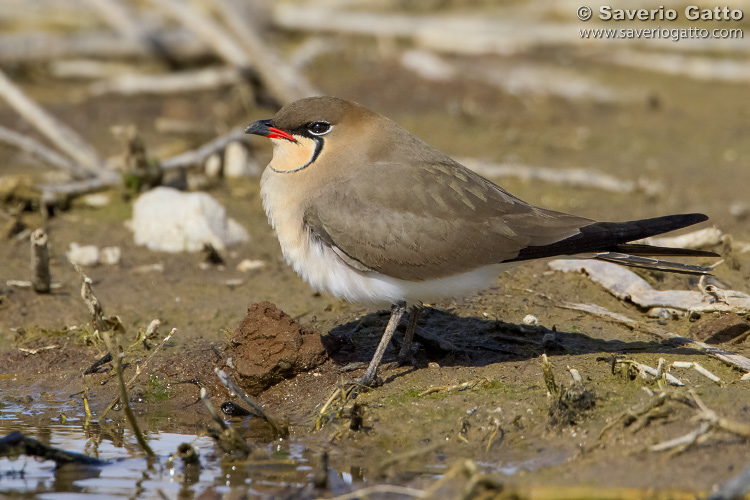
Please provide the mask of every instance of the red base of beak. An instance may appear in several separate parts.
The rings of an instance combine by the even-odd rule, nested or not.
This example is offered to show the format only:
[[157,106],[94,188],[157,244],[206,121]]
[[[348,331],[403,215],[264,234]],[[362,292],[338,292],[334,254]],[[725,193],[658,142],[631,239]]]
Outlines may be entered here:
[[278,138],[282,138],[287,139],[293,142],[297,142],[295,138],[286,132],[277,128],[273,127],[269,127],[269,133],[266,137],[273,139]]

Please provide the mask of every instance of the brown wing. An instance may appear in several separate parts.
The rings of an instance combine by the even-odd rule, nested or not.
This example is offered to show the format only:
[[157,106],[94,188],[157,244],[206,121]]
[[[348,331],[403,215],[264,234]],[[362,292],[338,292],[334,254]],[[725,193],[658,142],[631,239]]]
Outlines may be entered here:
[[526,247],[547,245],[580,233],[579,228],[594,222],[587,219],[534,207],[514,197],[484,178],[446,157],[445,161],[411,165],[387,162],[373,164],[356,178],[339,180],[329,185],[311,201],[305,212],[304,222],[316,237],[339,253],[357,262],[349,264],[359,269],[368,269],[397,278],[417,281],[452,276],[484,266],[514,259]]

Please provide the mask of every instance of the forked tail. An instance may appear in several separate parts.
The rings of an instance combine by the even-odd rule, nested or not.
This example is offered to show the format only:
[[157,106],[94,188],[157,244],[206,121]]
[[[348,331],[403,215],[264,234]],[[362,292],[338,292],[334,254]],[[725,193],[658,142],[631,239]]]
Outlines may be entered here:
[[625,222],[597,222],[580,228],[580,233],[548,245],[524,248],[514,260],[525,260],[565,255],[598,253],[594,258],[628,266],[659,270],[671,272],[704,275],[712,273],[712,267],[682,264],[647,257],[664,256],[717,257],[715,252],[689,249],[660,247],[641,244],[633,244],[629,242],[661,234],[705,221],[709,218],[703,214],[679,214]]

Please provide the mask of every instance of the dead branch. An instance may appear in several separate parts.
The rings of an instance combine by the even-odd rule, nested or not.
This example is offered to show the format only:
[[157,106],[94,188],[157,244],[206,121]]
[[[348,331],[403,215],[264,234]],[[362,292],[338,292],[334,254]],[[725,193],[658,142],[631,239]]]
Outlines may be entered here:
[[705,368],[697,362],[688,362],[674,361],[670,366],[670,368],[681,368],[686,369],[693,368],[699,373],[712,381],[718,385],[722,387],[723,383],[720,378]]
[[640,417],[646,415],[656,408],[663,406],[666,401],[671,397],[671,393],[661,392],[658,396],[650,398],[645,404],[641,404],[630,408],[619,415],[604,426],[601,430],[597,439],[597,442],[601,441],[605,434],[611,429],[619,423],[623,423],[625,425],[630,425],[637,421]]
[[81,296],[88,309],[95,329],[101,333],[111,330],[122,332],[126,331],[119,317],[111,316],[105,317],[103,313],[103,309],[99,300],[95,295],[91,286],[92,281],[88,276],[84,274],[80,266],[76,264],[72,264],[82,279]]
[[48,184],[36,186],[42,191],[42,202],[46,205],[64,204],[64,201],[75,197],[111,188],[120,184],[121,180],[120,176],[115,172],[104,170],[98,177],[61,184]]
[[517,178],[526,182],[540,181],[569,186],[597,189],[610,192],[629,193],[642,191],[649,195],[655,195],[662,191],[662,186],[655,181],[633,181],[620,179],[613,176],[589,169],[556,169],[541,167],[536,167],[513,164],[499,164],[489,161],[470,158],[462,158],[457,160],[467,167],[486,177],[508,177]]
[[297,71],[293,67],[282,60],[275,48],[264,43],[248,23],[249,20],[243,17],[236,7],[236,3],[232,0],[217,0],[214,4],[226,24],[237,38],[253,65],[253,69],[258,73],[269,93],[281,103],[289,103],[304,97],[320,95],[320,92],[311,85],[304,76]]
[[242,75],[236,68],[208,68],[192,71],[186,71],[161,75],[127,74],[93,84],[88,88],[91,95],[98,96],[111,93],[124,95],[147,94],[172,94],[207,90],[238,83],[242,80]]
[[418,394],[419,397],[423,397],[429,395],[439,393],[449,393],[463,391],[473,389],[477,387],[490,387],[494,380],[487,378],[483,378],[456,384],[447,385],[443,386],[431,387]]
[[119,343],[112,342],[109,332],[104,331],[103,338],[109,351],[112,356],[119,388],[120,392],[120,397],[126,417],[137,440],[142,450],[150,457],[156,456],[153,451],[146,441],[145,437],[141,431],[136,418],[130,406],[127,390],[124,380],[122,364],[119,349]]
[[654,368],[648,365],[629,359],[613,359],[613,373],[618,373],[614,368],[618,365],[626,367],[626,373],[630,374],[633,369],[641,378],[646,379],[648,375],[659,381],[663,376],[669,384],[676,386],[684,386],[684,383],[669,373],[663,373],[663,365],[664,361],[662,357],[658,368]]
[[34,0],[33,5],[24,0],[4,0],[0,6],[0,17],[6,26],[12,26],[18,29],[86,29],[96,22],[95,18],[86,11],[82,9],[79,1],[73,0],[63,2],[52,0]]
[[49,264],[48,237],[46,232],[42,229],[37,229],[30,235],[31,251],[31,264],[32,282],[34,290],[38,293],[49,293],[51,284]]
[[131,11],[118,0],[85,0],[86,4],[99,15],[99,17],[109,25],[125,39],[135,43],[142,44],[147,42],[147,38],[141,27],[133,17]]
[[83,178],[88,175],[87,171],[51,149],[50,149],[28,136],[25,136],[7,128],[0,126],[0,142],[10,145],[30,155],[45,164],[59,168],[69,173],[75,178]]
[[111,78],[125,74],[130,74],[139,70],[142,65],[132,64],[126,62],[104,61],[80,58],[81,59],[70,59],[50,61],[46,68],[53,77],[61,79],[87,79],[94,80]]
[[700,411],[697,417],[702,422],[699,428],[687,434],[677,438],[656,444],[650,447],[650,451],[661,451],[672,450],[673,453],[680,453],[695,445],[704,442],[710,437],[709,433],[718,431],[722,431],[739,436],[745,440],[750,439],[750,425],[721,417],[713,410],[707,407],[692,388],[689,388],[690,393]]
[[[444,53],[468,55],[489,54],[512,55],[544,47],[582,46],[587,40],[577,37],[573,38],[568,34],[580,28],[575,23],[540,21],[546,14],[539,14],[529,22],[514,17],[506,19],[482,17],[475,15],[453,15],[449,17],[434,15],[415,15],[342,10],[314,4],[286,3],[277,2],[272,10],[272,18],[275,25],[288,30],[310,32],[331,32],[343,35],[349,35],[397,38],[411,40],[415,46]],[[688,43],[675,44],[668,38],[644,40],[631,40],[636,44],[648,45],[651,52],[658,49],[690,51],[714,48],[745,54],[749,49],[743,39],[706,39],[684,40]],[[610,60],[613,46],[618,40],[611,40],[602,53]],[[679,62],[669,65],[679,68]],[[648,67],[656,69],[657,64],[652,64]],[[737,65],[743,64],[738,60]]]
[[284,422],[265,410],[257,403],[243,390],[231,381],[224,371],[216,368],[214,370],[218,378],[227,389],[236,394],[247,404],[251,407],[253,413],[267,421],[271,426],[278,437],[284,438],[289,436],[289,432],[288,423]]
[[[173,328],[168,335],[167,334],[155,349],[154,349],[146,360],[136,368],[136,372],[129,380],[126,385],[126,390],[131,389],[139,376],[144,372],[149,363],[159,351],[172,337],[177,332],[176,328]],[[121,395],[117,395],[100,416],[100,421],[104,421],[108,413],[113,407],[119,403],[121,399]],[[160,322],[157,318],[150,323],[147,332],[154,326],[154,330],[159,327]]]
[[228,64],[241,68],[247,68],[251,65],[244,52],[234,40],[213,20],[200,14],[191,4],[174,0],[152,0],[153,4],[166,14],[189,29],[201,40],[210,47]]
[[[121,176],[115,172],[104,170],[99,177],[65,184],[53,185],[41,185],[37,187],[43,191],[43,202],[49,205],[57,203],[62,199],[67,199],[110,188],[119,185],[121,181]],[[210,155],[224,149],[230,143],[235,141],[246,142],[247,138],[242,128],[238,128],[218,137],[195,150],[186,152],[162,161],[160,165],[163,170],[201,166]]]
[[633,272],[621,266],[607,262],[593,260],[559,259],[548,263],[551,269],[564,272],[582,272],[591,280],[599,284],[620,300],[629,301],[643,308],[648,309],[659,307],[697,313],[714,312],[735,312],[743,315],[750,312],[750,297],[744,294],[735,292],[724,294],[726,301],[706,300],[710,298],[703,292],[684,290],[670,290],[662,291],[653,289],[646,281]]
[[742,59],[709,57],[696,55],[656,53],[632,50],[622,50],[608,54],[606,58],[607,64],[613,64],[640,70],[652,71],[689,78],[693,80],[710,81],[720,81],[740,83],[750,82],[750,70]]
[[94,149],[82,140],[78,134],[50,115],[33,101],[0,70],[0,95],[23,117],[52,142],[62,151],[77,162],[83,169],[92,174],[96,174],[100,169],[102,162]]
[[208,124],[204,122],[198,122],[160,117],[155,120],[154,124],[157,132],[164,134],[183,135],[210,136],[215,134],[215,130]]
[[246,136],[242,127],[231,131],[207,143],[195,150],[186,152],[165,160],[161,162],[161,167],[165,170],[179,168],[186,168],[194,166],[202,165],[209,156],[214,153],[222,150],[230,143],[234,141],[246,141]]
[[224,452],[237,456],[245,457],[251,453],[252,449],[244,439],[239,434],[235,428],[227,425],[212,403],[205,388],[200,388],[200,397],[212,417],[213,421],[220,430],[218,433],[210,433],[211,437],[216,441],[219,446]]
[[681,344],[687,347],[696,349],[711,357],[718,359],[726,364],[739,368],[746,372],[750,372],[750,359],[738,354],[732,353],[704,343],[683,337],[654,326],[637,321],[620,314],[612,312],[603,307],[592,304],[585,304],[554,301],[558,307],[585,312],[625,325],[632,329],[642,331],[655,336],[660,339],[673,341]]
[[[9,63],[29,63],[37,61],[59,60],[74,57],[88,57],[127,58],[153,56],[153,51],[139,41],[130,39],[108,32],[87,32],[72,34],[42,33],[27,33],[0,35],[0,62]],[[206,46],[189,31],[184,29],[167,29],[159,33],[158,40],[172,59],[187,61],[203,58],[211,54]]]

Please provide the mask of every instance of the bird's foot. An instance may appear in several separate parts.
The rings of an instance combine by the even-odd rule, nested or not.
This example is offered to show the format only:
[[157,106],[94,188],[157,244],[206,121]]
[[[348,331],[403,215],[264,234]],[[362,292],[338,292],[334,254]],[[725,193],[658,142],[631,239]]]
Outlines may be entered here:
[[370,376],[369,377],[367,372],[363,376],[356,380],[356,384],[362,386],[370,388],[382,386],[384,381],[375,373]]
[[416,353],[416,349],[412,348],[407,351],[401,350],[397,357],[398,366],[416,366],[417,364]]

